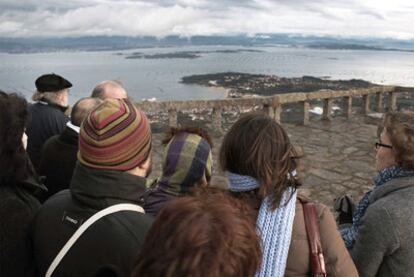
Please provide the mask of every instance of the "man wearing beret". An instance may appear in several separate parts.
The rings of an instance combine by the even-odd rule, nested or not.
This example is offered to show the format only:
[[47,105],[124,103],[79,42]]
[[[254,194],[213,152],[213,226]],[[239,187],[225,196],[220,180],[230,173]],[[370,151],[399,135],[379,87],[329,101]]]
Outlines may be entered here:
[[65,113],[68,103],[69,88],[73,86],[67,79],[55,74],[46,74],[39,77],[35,82],[37,91],[34,94],[32,98],[36,103],[29,106],[29,111],[31,118],[27,127],[26,131],[28,138],[27,152],[36,170],[38,170],[41,152],[43,145],[47,139],[62,132],[69,120]]
[[[146,190],[147,177],[151,170],[151,135],[150,124],[144,113],[138,110],[130,100],[110,98],[91,111],[80,126],[78,160],[74,171],[69,189],[58,192],[45,202],[34,220],[33,229],[34,251],[39,276],[68,276],[94,276],[102,270],[110,269],[120,276],[131,276],[131,272],[141,249],[146,235],[152,223],[152,218],[145,214],[142,207]],[[109,214],[89,225],[90,220],[119,205],[133,205],[137,210],[122,210]],[[75,242],[63,257],[60,251],[66,249],[66,243],[73,241],[73,234],[89,226]]]

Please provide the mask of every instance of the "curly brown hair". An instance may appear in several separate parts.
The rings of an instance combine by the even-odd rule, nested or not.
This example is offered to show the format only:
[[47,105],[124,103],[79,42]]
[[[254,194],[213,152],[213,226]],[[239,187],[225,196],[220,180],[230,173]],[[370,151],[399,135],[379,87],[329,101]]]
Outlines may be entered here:
[[0,90],[0,172],[0,184],[8,184],[24,180],[32,173],[28,158],[26,152],[23,147],[22,140],[23,133],[29,116],[27,108],[27,101],[22,97],[14,93],[8,94]]
[[393,148],[391,149],[394,151],[396,162],[403,168],[407,170],[414,170],[414,112],[389,112],[384,115],[383,120],[379,127],[379,132],[385,130],[390,139]]
[[179,198],[169,203],[157,216],[147,236],[136,266],[132,276],[141,277],[151,276],[160,277],[184,276],[205,277],[233,276],[242,277],[254,276],[261,262],[260,242],[255,229],[255,224],[251,209],[241,201],[236,199],[217,189],[210,188],[186,197]]
[[268,196],[270,197],[273,209],[276,209],[279,205],[282,194],[289,187],[297,188],[301,184],[297,178],[292,172],[296,169],[296,160],[298,156],[286,132],[281,125],[267,115],[258,113],[252,113],[243,116],[238,120],[234,124],[224,137],[220,151],[220,164],[222,170],[242,175],[247,175],[255,178],[260,182],[260,187],[257,191],[258,198],[263,199]]

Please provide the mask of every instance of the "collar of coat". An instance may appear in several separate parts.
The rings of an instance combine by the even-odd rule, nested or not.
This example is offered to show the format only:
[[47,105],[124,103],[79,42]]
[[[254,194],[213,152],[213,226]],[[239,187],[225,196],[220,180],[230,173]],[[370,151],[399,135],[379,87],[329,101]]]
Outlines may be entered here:
[[59,136],[59,140],[63,143],[70,145],[74,147],[78,148],[78,138],[79,136],[77,132],[67,126],[65,128]]
[[372,203],[385,196],[396,191],[401,190],[412,187],[414,187],[414,176],[407,176],[409,177],[405,177],[395,178],[386,183],[371,193],[369,200],[371,204]]
[[67,107],[59,105],[55,103],[53,103],[50,101],[44,98],[42,98],[42,99],[38,101],[38,103],[52,107],[57,109],[63,112],[64,114],[68,109],[70,107],[66,106]]
[[146,179],[142,177],[137,176],[124,172],[109,170],[94,169],[85,166],[77,162],[70,186],[70,190],[73,197],[84,204],[92,207],[96,209],[102,209],[108,206],[121,203],[131,203],[143,206],[143,200],[146,189]]

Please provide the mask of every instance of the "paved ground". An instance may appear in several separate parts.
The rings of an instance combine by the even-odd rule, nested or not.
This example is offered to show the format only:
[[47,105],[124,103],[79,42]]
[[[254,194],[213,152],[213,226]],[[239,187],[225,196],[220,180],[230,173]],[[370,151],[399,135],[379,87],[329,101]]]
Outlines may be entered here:
[[[307,126],[284,124],[294,145],[303,151],[303,156],[299,172],[304,185],[301,189],[301,192],[331,207],[335,198],[346,193],[352,195],[355,200],[359,199],[362,194],[370,188],[372,178],[375,174],[375,154],[374,145],[376,138],[376,125],[365,123],[369,120],[362,116],[356,116],[349,120],[343,117],[336,117],[330,121],[314,120]],[[162,134],[154,134],[154,168],[151,178],[160,175],[163,147],[161,145]],[[217,159],[222,136],[214,136],[215,146],[213,150],[216,181],[222,184],[226,181],[218,169]]]

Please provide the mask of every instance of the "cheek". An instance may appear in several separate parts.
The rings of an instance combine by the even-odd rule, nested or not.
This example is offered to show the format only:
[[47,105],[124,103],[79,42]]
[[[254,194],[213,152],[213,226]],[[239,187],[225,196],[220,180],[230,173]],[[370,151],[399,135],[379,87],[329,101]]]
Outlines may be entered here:
[[27,137],[26,133],[23,133],[22,140],[23,146],[25,150],[27,147]]
[[381,149],[377,151],[376,158],[376,164],[377,170],[381,170],[387,167],[391,166],[395,164],[395,159],[393,154],[387,149]]

